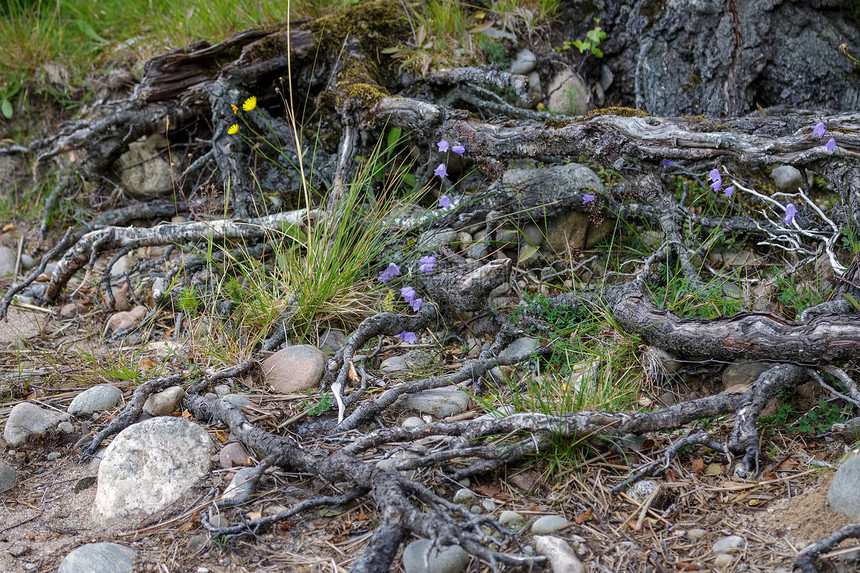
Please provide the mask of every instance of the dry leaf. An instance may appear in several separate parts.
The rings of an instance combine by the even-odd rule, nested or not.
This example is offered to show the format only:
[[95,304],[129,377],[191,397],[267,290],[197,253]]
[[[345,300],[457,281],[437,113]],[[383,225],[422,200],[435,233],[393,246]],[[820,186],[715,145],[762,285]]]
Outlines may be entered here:
[[697,458],[691,460],[692,469],[696,474],[701,475],[704,470],[704,458]]
[[262,517],[262,513],[259,511],[255,511],[253,512],[249,512],[246,517],[250,520],[259,519]]
[[676,569],[682,571],[697,571],[701,569],[700,564],[693,562],[677,562],[675,565]]
[[2,229],[3,233],[4,232],[10,231],[15,229],[15,227],[14,223],[7,223],[9,224],[4,225]]
[[783,461],[778,467],[779,469],[783,470],[787,470],[792,469],[798,465],[797,461],[791,458],[790,458]]
[[514,498],[509,493],[497,487],[490,485],[483,485],[472,488],[479,494],[502,501],[510,501]]
[[575,518],[575,524],[579,525],[591,519],[593,514],[593,510],[589,507],[587,510]]
[[717,463],[710,463],[705,469],[703,474],[711,476],[722,474],[724,468],[721,464]]

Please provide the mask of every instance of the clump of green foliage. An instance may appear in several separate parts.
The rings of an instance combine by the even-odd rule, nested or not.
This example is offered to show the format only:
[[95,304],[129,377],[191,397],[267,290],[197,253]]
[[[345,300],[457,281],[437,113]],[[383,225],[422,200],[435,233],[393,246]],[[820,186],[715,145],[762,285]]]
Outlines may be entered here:
[[[606,33],[600,26],[596,26],[587,32],[584,40],[580,39],[563,42],[562,50],[569,50],[573,47],[577,48],[580,54],[589,53],[598,58],[603,58],[603,51],[598,47],[602,41],[608,37]],[[599,23],[600,19],[595,17],[594,20],[595,24]]]

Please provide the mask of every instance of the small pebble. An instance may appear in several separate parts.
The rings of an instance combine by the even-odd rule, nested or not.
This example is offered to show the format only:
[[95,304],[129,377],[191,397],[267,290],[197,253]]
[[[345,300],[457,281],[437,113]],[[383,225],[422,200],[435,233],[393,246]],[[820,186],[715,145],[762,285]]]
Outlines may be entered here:
[[499,518],[499,522],[504,526],[513,528],[518,526],[520,524],[524,523],[525,519],[522,514],[515,511],[510,510],[506,510],[501,513]]
[[461,488],[454,494],[453,499],[453,503],[463,503],[467,501],[471,500],[475,498],[475,494],[470,489],[466,488]]
[[62,455],[58,452],[52,452],[46,455],[48,461],[52,461],[57,459]]
[[714,567],[718,570],[723,570],[728,568],[734,563],[735,559],[731,554],[725,553],[717,555],[714,561]]
[[552,533],[567,526],[569,523],[566,519],[561,516],[555,515],[547,515],[540,518],[533,523],[531,528],[532,534],[544,535]]
[[746,545],[745,539],[739,536],[733,535],[724,537],[715,542],[712,548],[714,554],[720,554],[733,552],[737,550],[743,549]]
[[694,528],[696,529],[691,529],[686,532],[686,536],[692,540],[696,541],[702,539],[707,535],[707,531],[703,529]]

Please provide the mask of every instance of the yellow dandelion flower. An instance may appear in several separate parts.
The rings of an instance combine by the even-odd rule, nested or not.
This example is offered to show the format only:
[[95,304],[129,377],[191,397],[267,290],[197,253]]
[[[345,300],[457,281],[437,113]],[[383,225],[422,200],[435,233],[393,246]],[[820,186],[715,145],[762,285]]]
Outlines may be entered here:
[[242,109],[247,112],[256,109],[257,99],[255,96],[252,96],[246,99],[242,105]]
[[230,108],[231,107],[234,114],[237,114],[238,110],[238,108],[236,105],[232,104],[230,104]]
[[233,124],[228,128],[227,132],[228,134],[233,135],[237,133],[238,131],[238,124]]

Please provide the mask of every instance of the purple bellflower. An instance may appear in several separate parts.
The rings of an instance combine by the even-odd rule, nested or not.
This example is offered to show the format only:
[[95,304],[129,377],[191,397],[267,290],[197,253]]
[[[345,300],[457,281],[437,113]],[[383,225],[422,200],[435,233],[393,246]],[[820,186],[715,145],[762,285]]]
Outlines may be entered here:
[[595,200],[595,195],[587,194],[583,194],[583,204],[587,204]]
[[437,144],[439,153],[440,152],[444,152],[448,151],[449,147],[449,142],[444,139],[441,139]]
[[415,343],[417,340],[417,336],[415,332],[408,331],[404,331],[396,335],[396,337],[407,343]]
[[396,276],[399,276],[401,273],[400,267],[394,263],[389,263],[388,267],[379,275],[378,280],[383,283],[387,283]]
[[735,191],[735,187],[734,186],[730,186],[723,190],[726,197],[731,197],[734,191]]
[[835,152],[837,148],[837,146],[834,138],[831,138],[826,142],[825,147],[829,153],[830,152]]
[[715,168],[709,172],[708,176],[711,181],[710,187],[715,191],[719,191],[722,185],[721,175],[720,174],[719,169]]
[[448,175],[446,165],[442,162],[434,171],[434,175],[440,177],[440,178],[444,178]]
[[813,134],[817,136],[819,139],[823,139],[826,129],[824,122],[820,122],[814,126],[813,130]]
[[433,271],[436,263],[436,258],[433,256],[425,256],[420,259],[419,271],[421,272],[428,273]]
[[785,215],[784,222],[790,226],[794,221],[794,219],[797,213],[797,208],[792,204],[788,204],[785,209]]
[[451,148],[452,152],[462,157],[464,157],[463,156],[465,152],[465,147],[462,145],[456,145]]

